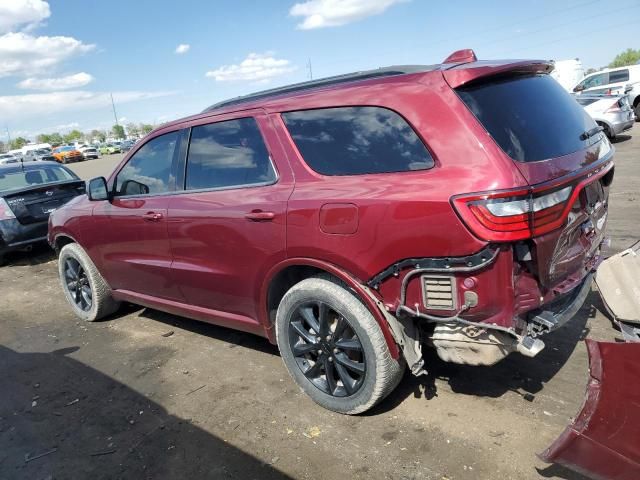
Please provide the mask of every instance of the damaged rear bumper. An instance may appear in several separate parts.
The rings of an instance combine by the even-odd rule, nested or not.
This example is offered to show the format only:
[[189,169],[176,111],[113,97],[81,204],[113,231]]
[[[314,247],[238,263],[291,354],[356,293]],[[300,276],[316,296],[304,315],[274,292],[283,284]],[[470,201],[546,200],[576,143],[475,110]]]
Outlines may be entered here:
[[538,456],[547,463],[558,463],[592,478],[600,479],[633,480],[640,478],[640,384],[639,380],[640,376],[640,343],[609,343],[586,340],[590,363],[590,378],[583,406],[579,414],[552,445]]

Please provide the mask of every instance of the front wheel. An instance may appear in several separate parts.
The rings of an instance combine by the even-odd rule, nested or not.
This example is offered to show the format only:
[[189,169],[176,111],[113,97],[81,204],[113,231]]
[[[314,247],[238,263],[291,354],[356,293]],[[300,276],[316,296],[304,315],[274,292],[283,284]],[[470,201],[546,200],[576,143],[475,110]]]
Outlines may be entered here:
[[115,312],[121,304],[112,298],[110,288],[82,247],[74,242],[64,246],[60,252],[58,262],[59,277],[67,300],[78,317],[86,321],[95,321]]
[[350,290],[330,277],[320,276],[303,280],[288,291],[279,305],[276,318],[276,331],[277,341],[285,366],[296,383],[318,404],[330,410],[345,414],[357,414],[368,410],[388,395],[401,380],[404,370],[404,361],[392,358],[380,327],[370,312]]

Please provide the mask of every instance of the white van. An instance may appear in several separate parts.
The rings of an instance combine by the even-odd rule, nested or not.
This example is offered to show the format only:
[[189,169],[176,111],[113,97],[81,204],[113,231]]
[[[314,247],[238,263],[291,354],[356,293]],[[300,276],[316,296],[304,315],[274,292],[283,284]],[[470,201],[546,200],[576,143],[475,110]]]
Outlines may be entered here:
[[24,146],[20,149],[21,154],[24,155],[31,151],[46,149],[51,150],[52,146],[48,143],[41,143],[39,144],[28,144]]
[[640,120],[640,64],[610,69],[605,69],[586,76],[573,88],[573,92],[580,94],[591,94],[628,95],[630,105],[633,107],[637,120]]

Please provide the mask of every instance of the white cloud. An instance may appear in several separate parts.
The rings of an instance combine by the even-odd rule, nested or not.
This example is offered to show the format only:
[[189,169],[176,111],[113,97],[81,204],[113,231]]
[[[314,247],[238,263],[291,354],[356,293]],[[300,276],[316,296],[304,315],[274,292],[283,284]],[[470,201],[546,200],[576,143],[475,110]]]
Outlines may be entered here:
[[28,29],[38,24],[50,16],[50,11],[49,4],[42,0],[0,0],[0,33],[4,33],[12,31],[15,27],[24,27]]
[[22,89],[43,90],[65,90],[73,88],[78,88],[91,83],[95,78],[89,74],[84,72],[79,73],[57,78],[28,78],[18,83],[17,86]]
[[40,73],[49,69],[70,57],[82,54],[92,50],[95,46],[91,44],[86,44],[71,37],[59,36],[51,37],[45,36],[35,37],[25,33],[19,32],[17,33],[10,33],[0,36],[0,78],[13,75],[23,74],[27,75]]
[[206,72],[206,77],[213,78],[217,81],[251,81],[266,82],[273,78],[290,72],[296,69],[289,60],[275,58],[273,52],[268,52],[263,54],[251,53],[239,64],[225,65],[211,71]]
[[[87,110],[105,107],[111,108],[111,101],[110,94],[106,92],[95,92],[75,90],[74,91],[56,92],[21,95],[0,96],[0,118],[23,119],[35,118],[62,112],[66,114],[72,111]],[[161,92],[122,91],[113,93],[113,97],[116,104],[131,102],[171,95],[176,92]]]
[[301,23],[296,26],[300,29],[312,29],[345,25],[369,16],[380,14],[393,5],[399,3],[404,2],[409,0],[309,0],[302,3],[296,3],[290,10],[290,15],[298,17],[304,17]]
[[188,44],[179,44],[175,50],[176,55],[177,54],[183,54],[187,53],[190,49],[190,45]]

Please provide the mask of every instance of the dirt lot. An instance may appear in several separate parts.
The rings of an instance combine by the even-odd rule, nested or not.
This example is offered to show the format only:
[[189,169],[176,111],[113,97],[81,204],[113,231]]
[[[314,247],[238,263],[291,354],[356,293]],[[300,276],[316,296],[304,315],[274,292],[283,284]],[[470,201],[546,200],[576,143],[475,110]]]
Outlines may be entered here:
[[[365,416],[346,417],[323,410],[299,391],[287,374],[275,348],[263,339],[145,309],[128,307],[109,320],[87,325],[76,320],[61,294],[53,255],[44,247],[33,252],[14,254],[0,273],[0,478],[56,479],[77,478],[230,478],[242,479],[291,478],[496,479],[581,478],[562,468],[543,464],[536,457],[561,431],[580,408],[588,371],[584,337],[610,341],[618,336],[603,313],[598,295],[593,291],[582,310],[569,325],[546,338],[547,348],[534,360],[514,355],[492,368],[449,366],[430,354],[427,360],[430,375],[419,380],[407,375],[394,394]],[[609,225],[613,252],[622,249],[639,236],[640,126],[635,125],[635,138],[625,137],[617,142],[617,167],[611,202]],[[107,173],[118,159],[114,156],[71,166],[84,178]]]

